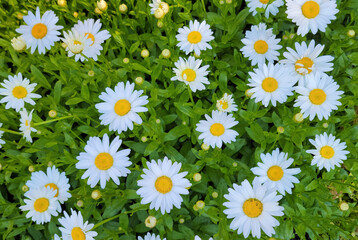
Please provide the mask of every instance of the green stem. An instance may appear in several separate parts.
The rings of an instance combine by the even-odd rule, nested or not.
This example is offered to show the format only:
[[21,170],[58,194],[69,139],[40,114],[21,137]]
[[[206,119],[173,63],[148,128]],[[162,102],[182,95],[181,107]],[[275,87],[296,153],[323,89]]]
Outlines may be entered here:
[[14,134],[18,135],[22,135],[22,133],[11,130],[6,129],[4,128],[0,128],[0,132],[1,131]]
[[271,147],[268,152],[270,152],[275,146],[279,138],[280,134],[281,133],[278,133],[276,138],[272,146]]
[[205,14],[206,12],[206,10],[204,0],[200,1],[202,2],[203,7]]
[[102,225],[110,221],[119,217],[122,213],[118,214],[114,216],[104,220],[94,225],[94,227],[90,230],[93,230]]
[[37,126],[53,122],[69,118],[74,117],[72,115],[61,117],[60,118],[54,119],[53,119],[37,123],[35,123],[32,125]]
[[194,105],[195,104],[193,98],[191,90],[189,85],[188,83],[187,87],[191,101],[193,104]]

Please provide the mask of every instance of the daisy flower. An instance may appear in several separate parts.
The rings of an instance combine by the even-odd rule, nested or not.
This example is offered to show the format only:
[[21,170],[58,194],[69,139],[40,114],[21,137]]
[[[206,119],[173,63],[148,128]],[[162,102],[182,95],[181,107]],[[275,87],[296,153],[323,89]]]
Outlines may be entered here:
[[279,64],[274,64],[270,63],[267,65],[263,64],[256,69],[254,69],[254,72],[249,72],[250,76],[248,86],[253,87],[247,91],[252,94],[252,98],[255,98],[255,103],[262,101],[262,103],[266,108],[271,101],[273,106],[276,106],[276,101],[280,103],[287,101],[287,97],[293,95],[293,85],[296,83],[289,76],[288,71],[287,73],[286,68]]
[[263,163],[259,162],[257,167],[251,168],[251,170],[258,178],[259,182],[263,184],[268,189],[272,189],[276,190],[284,196],[286,191],[290,194],[292,193],[291,189],[295,186],[291,183],[299,183],[299,181],[296,177],[292,176],[301,172],[300,168],[293,168],[287,169],[293,163],[294,159],[292,158],[287,158],[287,153],[280,152],[278,148],[275,150],[273,150],[272,155],[269,153],[265,154],[261,153],[260,157]]
[[235,139],[239,134],[235,130],[229,129],[239,123],[236,121],[232,114],[228,114],[225,112],[221,112],[213,109],[212,113],[212,117],[209,117],[206,113],[205,116],[206,120],[200,120],[196,125],[196,131],[201,132],[198,138],[203,140],[204,144],[209,145],[214,148],[216,147],[221,148],[223,143],[229,143],[237,140]]
[[87,220],[84,224],[83,218],[81,212],[77,212],[72,209],[71,210],[71,215],[70,217],[66,211],[64,211],[64,217],[58,219],[59,223],[64,227],[59,227],[60,232],[61,231],[63,240],[69,240],[78,239],[85,240],[83,239],[90,240],[94,240],[94,237],[97,236],[97,232],[93,231],[89,231],[94,227],[94,224],[88,224]]
[[[82,62],[87,61],[86,56],[88,58],[93,57],[93,50],[91,53],[89,50],[90,45],[93,43],[92,39],[87,37],[84,33],[80,33],[76,30],[72,28],[72,31],[68,31],[68,33],[64,32],[64,38],[61,38],[62,40],[66,45],[66,51],[68,51],[68,57],[76,56],[75,57],[75,61],[81,60]],[[84,54],[86,57],[83,56]]]
[[283,196],[278,195],[274,189],[269,189],[261,184],[256,177],[253,181],[253,186],[245,179],[240,186],[234,183],[233,188],[229,188],[229,193],[223,196],[229,201],[222,204],[228,208],[224,210],[224,213],[228,215],[228,218],[234,218],[229,227],[234,230],[238,229],[238,234],[244,233],[243,234],[246,239],[251,232],[252,236],[260,239],[261,235],[261,228],[265,233],[266,235],[270,236],[275,233],[274,227],[279,226],[279,222],[272,216],[284,216],[283,212],[284,208],[280,206],[278,202]]
[[[201,240],[201,238],[197,235],[195,235],[194,240]],[[207,240],[213,240],[213,238],[211,237]]]
[[146,204],[150,203],[150,209],[158,210],[160,208],[162,214],[169,213],[173,207],[173,204],[177,208],[179,208],[183,200],[180,194],[186,195],[190,192],[186,189],[192,185],[184,176],[186,176],[188,172],[183,172],[179,173],[181,167],[181,163],[173,162],[166,157],[164,157],[163,161],[159,160],[157,162],[153,160],[150,163],[148,160],[147,165],[148,169],[143,169],[144,173],[140,176],[143,178],[136,183],[141,187],[137,190],[137,194],[142,197],[141,204]]
[[238,111],[237,106],[232,98],[233,95],[228,95],[226,92],[223,97],[221,99],[217,100],[216,106],[219,111],[224,112],[228,112]]
[[33,54],[37,47],[39,54],[44,54],[47,48],[49,51],[56,41],[58,41],[61,39],[57,36],[61,34],[58,30],[63,29],[63,26],[57,26],[58,18],[53,11],[46,11],[41,18],[39,6],[36,9],[36,16],[30,10],[27,16],[24,16],[23,19],[27,25],[22,25],[15,31],[20,33],[23,38],[26,42],[27,48],[31,48],[31,54]]
[[309,139],[310,143],[317,148],[312,150],[307,150],[306,152],[314,155],[311,165],[317,165],[320,171],[324,167],[328,172],[336,166],[340,167],[340,164],[344,162],[342,161],[347,159],[347,155],[350,152],[343,149],[346,149],[346,142],[340,142],[340,139],[337,139],[331,134],[328,136],[326,132],[322,134],[315,136],[315,140]]
[[86,51],[86,53],[90,56],[96,61],[97,61],[97,56],[100,55],[100,51],[103,49],[101,45],[105,40],[109,39],[111,35],[109,33],[107,30],[104,30],[100,31],[102,24],[101,25],[99,18],[95,23],[94,19],[88,19],[83,22],[79,20],[77,24],[76,23],[72,29],[72,30],[76,30],[79,34],[79,35],[83,35],[84,34],[87,38],[92,40],[92,43],[91,43]]
[[[2,148],[2,144],[5,144],[5,141],[1,139],[4,132],[5,131],[1,131],[0,129],[0,148]],[[3,124],[1,122],[0,124],[0,128],[1,128]]]
[[13,48],[17,51],[21,51],[26,49],[26,43],[22,36],[18,36],[20,37],[15,37],[11,40],[11,44]]
[[247,5],[249,8],[249,12],[253,12],[254,17],[257,13],[256,9],[259,8],[267,9],[265,11],[265,17],[268,18],[271,13],[274,17],[279,11],[278,8],[282,6],[285,3],[281,0],[275,0],[270,3],[269,4],[270,0],[246,0]]
[[70,187],[69,180],[66,176],[64,172],[60,173],[56,168],[54,165],[52,168],[50,167],[47,168],[47,174],[46,174],[42,171],[33,172],[30,180],[26,182],[26,184],[30,189],[34,188],[38,188],[49,187],[56,192],[55,197],[57,197],[58,201],[62,204],[66,201],[71,197],[71,194],[68,192]]
[[307,76],[307,83],[305,86],[301,85],[295,87],[296,92],[300,94],[295,102],[294,107],[300,107],[304,118],[309,117],[311,122],[317,114],[318,119],[322,120],[323,118],[328,119],[332,111],[333,110],[337,110],[339,105],[342,104],[338,101],[343,93],[343,91],[337,91],[339,87],[332,77],[325,74],[319,73]]
[[285,68],[287,68],[291,75],[300,80],[300,84],[304,83],[305,76],[306,76],[320,72],[328,72],[333,70],[333,63],[330,62],[334,59],[332,56],[328,55],[319,56],[324,49],[324,45],[319,44],[315,46],[315,41],[313,40],[307,45],[304,41],[300,44],[296,42],[295,45],[296,51],[289,47],[286,47],[288,51],[282,54],[287,58],[279,62],[284,64]]
[[113,130],[118,132],[118,134],[128,129],[133,130],[133,122],[138,124],[142,124],[142,118],[136,113],[141,112],[146,112],[149,110],[142,105],[146,105],[148,103],[147,96],[140,96],[143,92],[143,90],[138,91],[134,89],[134,83],[127,82],[126,85],[122,82],[119,82],[113,90],[107,87],[106,92],[102,92],[102,94],[98,97],[105,102],[96,104],[95,106],[102,115],[99,117],[102,125],[109,125],[109,130]]
[[167,14],[169,11],[169,5],[165,2],[160,1],[162,0],[153,0],[153,2],[148,5],[151,7],[151,14],[156,14],[154,13],[158,10],[156,9],[160,9],[165,13],[163,14]]
[[212,49],[212,47],[207,43],[214,39],[213,33],[210,29],[210,25],[206,24],[205,20],[200,24],[196,19],[193,23],[192,19],[189,23],[189,28],[185,26],[182,28],[178,29],[179,34],[176,35],[176,37],[179,42],[177,46],[188,55],[193,50],[196,55],[200,56],[200,50]]
[[54,234],[54,240],[61,240],[61,238],[56,234]]
[[[138,235],[138,240],[161,240],[160,236],[156,236],[153,232],[153,234],[148,233],[143,237],[145,238],[143,238],[139,236]],[[166,240],[166,238],[162,239],[165,240]]]
[[87,169],[85,173],[82,175],[82,179],[89,177],[87,182],[92,188],[100,181],[101,188],[105,188],[106,183],[110,178],[118,185],[120,184],[119,177],[125,177],[131,171],[126,168],[132,164],[129,160],[128,156],[130,152],[130,149],[127,149],[118,151],[119,148],[122,142],[118,135],[110,144],[108,135],[104,134],[102,142],[99,137],[90,137],[85,147],[85,152],[81,152],[79,156],[77,156],[78,163],[76,163],[76,169]]
[[252,26],[250,31],[246,31],[245,38],[241,41],[246,45],[240,49],[245,57],[248,57],[251,61],[252,65],[256,65],[256,64],[260,65],[264,64],[266,59],[270,62],[277,60],[280,52],[276,51],[282,48],[279,44],[280,40],[275,38],[276,37],[272,32],[272,28],[266,29],[266,24],[261,23],[257,26]]
[[287,0],[286,3],[287,8],[286,12],[288,16],[286,16],[298,25],[297,35],[305,36],[310,30],[314,34],[316,34],[318,30],[325,32],[326,27],[332,20],[336,19],[335,14],[337,14],[339,11],[335,0]]
[[32,105],[36,105],[32,98],[41,98],[41,96],[32,92],[37,84],[35,83],[30,84],[29,79],[25,78],[23,80],[22,74],[18,72],[18,75],[14,75],[13,77],[9,75],[8,78],[10,80],[6,80],[0,85],[5,88],[0,88],[0,95],[6,96],[0,100],[0,103],[7,103],[5,107],[7,109],[11,108],[15,109],[18,113],[22,107],[23,109],[25,101],[26,102]]
[[32,119],[32,114],[34,110],[30,110],[32,111],[28,114],[26,109],[25,108],[20,111],[21,118],[20,119],[20,126],[19,130],[22,132],[23,136],[28,142],[32,143],[31,132],[37,132],[37,130],[35,128],[31,127]]
[[28,199],[25,199],[24,201],[26,205],[20,206],[21,211],[30,211],[26,214],[26,218],[30,218],[38,224],[42,224],[50,221],[52,216],[57,216],[59,211],[61,213],[61,207],[58,201],[57,197],[55,197],[56,193],[57,192],[50,188],[35,188],[31,189],[24,194]]
[[190,88],[194,93],[198,90],[204,90],[205,88],[204,84],[209,84],[208,78],[206,76],[208,75],[209,71],[206,70],[209,68],[209,64],[202,67],[200,67],[202,60],[197,59],[197,60],[192,56],[191,56],[186,60],[180,57],[179,56],[179,60],[175,63],[176,68],[173,69],[173,72],[177,75],[171,78],[172,82],[176,80],[184,82],[187,86],[188,84]]

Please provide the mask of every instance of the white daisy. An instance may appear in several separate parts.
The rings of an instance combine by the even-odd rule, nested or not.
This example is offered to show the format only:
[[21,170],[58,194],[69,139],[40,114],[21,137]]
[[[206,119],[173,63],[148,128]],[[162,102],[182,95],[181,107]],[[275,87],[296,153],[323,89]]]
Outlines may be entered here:
[[285,3],[281,0],[274,0],[270,3],[269,4],[270,0],[246,0],[247,5],[249,8],[249,12],[253,12],[254,17],[257,13],[256,9],[259,8],[267,9],[265,11],[265,17],[268,18],[271,13],[274,17],[279,11],[278,8],[282,6]]
[[275,150],[273,150],[272,155],[269,153],[265,154],[261,153],[260,157],[263,163],[259,162],[257,167],[251,168],[251,170],[254,174],[258,176],[258,180],[268,189],[272,189],[276,190],[283,195],[285,195],[285,191],[290,194],[292,193],[291,189],[295,186],[291,183],[299,183],[299,181],[296,177],[292,176],[301,172],[300,168],[293,168],[287,169],[293,163],[294,159],[292,158],[287,158],[287,153],[280,152],[278,148]]
[[202,67],[200,67],[202,60],[197,59],[197,60],[192,56],[191,56],[186,60],[180,57],[179,56],[179,60],[175,63],[176,68],[173,69],[173,72],[177,75],[171,78],[172,82],[176,80],[184,82],[187,86],[188,84],[190,88],[194,93],[198,90],[202,90],[206,89],[204,84],[209,84],[208,78],[206,76],[208,75],[209,71],[206,70],[209,68],[209,64]]
[[328,172],[336,166],[340,167],[340,164],[344,162],[342,161],[347,159],[347,155],[350,152],[343,149],[346,149],[346,142],[340,142],[340,139],[337,139],[331,134],[328,136],[326,132],[322,134],[315,136],[315,140],[309,139],[310,143],[317,148],[313,150],[307,150],[306,152],[314,155],[311,165],[317,165],[320,171],[324,167]]
[[94,237],[97,236],[97,232],[93,231],[89,231],[93,228],[94,224],[88,224],[87,220],[84,224],[83,218],[81,212],[77,212],[72,209],[71,210],[71,215],[70,217],[65,210],[64,213],[65,216],[59,219],[58,218],[59,223],[64,227],[59,227],[60,230],[62,234],[62,239],[65,240],[94,240]]
[[[64,38],[61,38],[62,40],[66,45],[66,51],[68,51],[68,56],[70,57],[75,56],[75,61],[81,60],[82,62],[87,61],[86,56],[88,58],[93,57],[94,52],[89,52],[89,48],[92,43],[93,43],[92,39],[87,37],[84,33],[79,33],[77,30],[73,29],[72,31],[68,31],[68,33],[64,32]],[[83,56],[84,54],[86,57]]]
[[32,119],[32,114],[34,110],[30,110],[32,111],[28,114],[26,109],[25,108],[20,111],[21,118],[20,119],[20,126],[19,130],[22,132],[23,136],[28,142],[32,143],[31,132],[37,132],[37,130],[35,128],[31,127]]
[[15,37],[11,40],[11,44],[13,48],[17,51],[21,51],[25,49],[26,49],[26,43],[22,36],[18,36],[20,37]]
[[97,61],[97,56],[100,55],[100,51],[103,49],[101,45],[105,40],[109,39],[111,35],[109,33],[107,30],[104,30],[100,31],[102,24],[101,25],[99,18],[95,23],[94,19],[88,19],[83,22],[79,20],[77,24],[76,23],[72,29],[76,30],[80,35],[84,34],[87,38],[92,40],[92,42],[89,46],[86,52],[90,56],[96,61]]
[[[1,139],[4,132],[5,131],[1,131],[0,129],[0,148],[2,148],[2,144],[3,144],[7,143],[5,141]],[[0,124],[0,128],[1,128],[3,124],[1,122]]]
[[292,76],[300,80],[300,84],[304,84],[305,76],[319,72],[328,72],[333,70],[333,63],[330,62],[334,59],[331,55],[318,56],[324,50],[324,45],[319,44],[315,46],[315,41],[313,40],[307,45],[304,41],[300,44],[296,42],[295,45],[296,51],[289,47],[287,47],[288,52],[282,54],[287,58],[279,62],[283,63]]
[[193,22],[191,19],[189,23],[189,28],[185,26],[182,28],[178,29],[179,34],[176,35],[176,37],[179,42],[177,46],[188,55],[190,52],[194,51],[196,55],[200,55],[200,50],[212,49],[212,47],[207,43],[214,39],[213,34],[213,33],[210,29],[210,25],[206,24],[206,23],[205,19],[202,23],[200,23],[196,20]]
[[234,218],[229,227],[234,230],[238,229],[238,234],[244,233],[243,234],[246,239],[251,232],[252,236],[260,239],[261,235],[261,228],[265,233],[266,235],[270,236],[275,233],[274,227],[279,226],[279,222],[272,216],[284,216],[283,212],[284,208],[280,206],[278,202],[283,196],[278,195],[274,189],[267,189],[267,187],[262,185],[256,177],[253,181],[253,186],[246,180],[243,181],[240,186],[233,184],[233,189],[229,187],[229,193],[223,196],[229,201],[222,204],[228,208],[224,210],[224,213],[228,215],[228,218]]
[[265,63],[266,58],[270,63],[278,59],[279,54],[278,50],[283,47],[279,45],[280,39],[276,39],[276,37],[272,32],[272,28],[266,29],[266,24],[261,23],[257,26],[253,25],[251,27],[251,31],[246,31],[245,38],[240,40],[246,45],[240,49],[245,57],[248,57],[251,61],[252,65],[256,65],[260,66]]
[[221,112],[213,109],[212,113],[212,117],[209,117],[206,113],[205,116],[206,120],[200,120],[196,125],[196,131],[201,132],[198,138],[203,140],[204,144],[209,145],[214,148],[216,147],[221,148],[223,143],[229,143],[237,140],[235,139],[239,134],[235,130],[229,129],[239,123],[236,121],[232,114],[228,114],[225,112]]
[[61,240],[61,238],[56,234],[54,234],[54,240]]
[[[143,237],[145,238],[143,238],[139,236],[138,235],[138,240],[161,240],[160,236],[156,236],[153,232],[153,234],[148,233]],[[166,238],[162,239],[165,240],[166,240]]]
[[307,83],[305,86],[301,85],[295,87],[295,91],[301,95],[297,98],[295,102],[294,107],[300,107],[304,118],[309,117],[311,122],[317,114],[318,119],[322,121],[322,118],[328,119],[330,115],[332,110],[337,110],[339,105],[342,104],[338,101],[343,93],[343,91],[337,91],[339,87],[332,77],[318,72],[318,73],[311,75],[307,75]]
[[162,0],[153,0],[153,3],[150,3],[149,5],[151,8],[151,14],[155,14],[156,10],[159,9],[163,10],[164,14],[167,14],[169,11],[169,5],[165,2],[160,1]]
[[105,188],[106,183],[110,178],[118,185],[120,184],[119,177],[124,177],[131,172],[126,168],[132,164],[129,160],[130,149],[128,149],[117,151],[123,141],[117,136],[110,144],[108,135],[104,134],[102,142],[99,137],[90,137],[85,147],[85,152],[81,152],[79,156],[77,156],[78,163],[76,163],[76,169],[87,169],[87,171],[82,175],[82,179],[89,177],[87,182],[92,188],[100,181],[101,188]]
[[[194,240],[201,240],[201,238],[197,235],[195,235]],[[211,237],[207,240],[213,240],[213,238]]]
[[5,95],[0,101],[0,103],[7,103],[5,107],[7,109],[11,108],[15,109],[18,113],[22,107],[23,109],[25,101],[26,102],[32,105],[36,105],[32,98],[42,98],[39,94],[32,93],[37,84],[35,83],[30,84],[29,79],[25,78],[23,80],[22,74],[18,72],[18,75],[14,75],[13,77],[9,75],[8,78],[10,80],[6,80],[0,85],[5,88],[0,88],[0,95]]
[[310,31],[314,34],[316,34],[318,30],[325,32],[326,27],[332,20],[336,19],[335,14],[337,14],[339,11],[335,0],[287,0],[286,3],[287,8],[286,12],[288,16],[286,16],[299,26],[296,34],[304,36]]
[[224,112],[233,112],[238,110],[237,107],[237,106],[232,98],[233,95],[228,95],[226,92],[223,97],[221,99],[217,100],[216,106],[219,111]]
[[30,189],[35,188],[49,187],[55,191],[56,191],[55,198],[56,196],[61,204],[68,200],[71,196],[72,195],[68,192],[70,187],[69,180],[66,176],[64,172],[60,173],[56,168],[54,165],[52,168],[50,167],[47,168],[47,174],[46,174],[42,171],[33,172],[30,180],[26,182],[26,184]]
[[31,189],[24,194],[28,199],[24,199],[25,205],[19,207],[23,211],[30,211],[26,214],[26,218],[32,217],[32,221],[34,221],[38,224],[42,224],[50,221],[52,215],[57,216],[59,211],[61,213],[61,207],[58,201],[57,197],[55,197],[56,191],[50,188],[35,188]]
[[280,103],[287,101],[287,97],[293,95],[294,86],[295,82],[289,75],[285,67],[279,64],[275,64],[269,63],[268,65],[264,64],[260,66],[252,72],[248,72],[250,76],[248,86],[253,87],[248,90],[248,93],[253,93],[252,98],[255,98],[255,103],[262,101],[262,103],[266,108],[271,101],[273,106],[276,106],[276,101]]
[[105,102],[96,104],[95,106],[102,115],[99,117],[102,125],[109,125],[109,130],[118,131],[119,135],[122,131],[126,131],[128,128],[133,131],[133,122],[138,124],[142,124],[142,118],[136,113],[141,112],[145,112],[149,110],[143,106],[148,103],[147,96],[140,96],[143,92],[143,90],[138,91],[134,89],[134,83],[127,82],[126,85],[122,82],[120,82],[115,86],[114,91],[107,87],[106,92],[102,92],[102,94],[98,97]]
[[141,187],[137,190],[137,194],[141,196],[142,200],[141,201],[142,204],[146,204],[150,203],[150,209],[158,210],[160,208],[162,215],[166,212],[169,213],[174,206],[179,209],[183,200],[180,194],[186,195],[190,192],[186,189],[192,185],[184,176],[186,176],[188,172],[183,172],[179,173],[181,167],[181,163],[173,162],[166,157],[164,157],[163,161],[159,160],[157,162],[153,160],[150,163],[148,160],[147,165],[148,169],[143,169],[144,173],[140,176],[144,179],[138,180],[137,184]]
[[22,25],[15,31],[20,33],[23,38],[26,42],[27,48],[31,48],[31,54],[38,48],[38,52],[43,55],[46,51],[46,49],[50,50],[52,45],[53,47],[55,42],[61,39],[57,36],[61,34],[58,30],[63,29],[63,26],[57,26],[58,18],[53,11],[46,11],[41,18],[39,6],[36,9],[36,16],[29,10],[28,15],[23,17],[24,22],[28,25]]

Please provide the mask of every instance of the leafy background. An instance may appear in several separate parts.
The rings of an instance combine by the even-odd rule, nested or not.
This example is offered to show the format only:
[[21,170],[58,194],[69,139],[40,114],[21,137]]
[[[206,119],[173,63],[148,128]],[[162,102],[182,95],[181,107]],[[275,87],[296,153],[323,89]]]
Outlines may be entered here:
[[[283,5],[275,17],[265,18],[262,13],[252,17],[243,1],[222,4],[215,0],[188,1],[182,0],[167,0],[171,10],[162,21],[163,28],[157,26],[158,21],[150,13],[149,2],[141,0],[108,1],[108,10],[101,15],[94,13],[96,1],[78,0],[69,1],[66,7],[59,7],[56,1],[22,1],[10,0],[0,2],[0,81],[19,72],[37,84],[36,92],[43,97],[35,102],[33,122],[38,123],[52,119],[48,115],[49,110],[56,110],[58,117],[73,116],[64,120],[36,126],[38,132],[33,134],[34,144],[27,143],[21,136],[5,133],[2,138],[7,141],[0,152],[0,234],[3,239],[51,239],[55,233],[59,234],[57,217],[52,217],[51,222],[43,225],[37,225],[25,217],[26,213],[20,211],[19,206],[24,204],[23,186],[30,177],[29,166],[45,171],[48,166],[54,165],[66,174],[70,181],[72,197],[61,207],[68,212],[73,208],[82,212],[84,219],[96,225],[97,239],[135,239],[149,231],[159,234],[168,239],[192,239],[196,234],[206,239],[214,235],[216,239],[240,239],[244,237],[229,229],[230,222],[223,213],[223,196],[234,183],[255,178],[249,168],[256,166],[260,154],[270,152],[277,147],[296,160],[293,165],[302,169],[298,176],[300,183],[296,184],[291,195],[287,195],[279,202],[286,209],[274,236],[278,239],[353,239],[358,223],[357,193],[358,185],[357,141],[358,135],[358,108],[357,104],[358,88],[358,50],[357,37],[349,37],[346,32],[351,29],[357,32],[358,6],[356,0],[336,1],[340,11],[324,33],[308,34],[304,37],[295,35],[297,27],[288,19]],[[324,54],[334,56],[334,70],[330,73],[344,92],[339,110],[333,112],[328,121],[305,120],[301,123],[293,122],[293,116],[300,111],[292,106],[296,96],[289,97],[287,103],[266,107],[245,96],[248,73],[253,67],[240,51],[245,31],[261,22],[265,22],[281,40],[281,57],[287,46],[293,47],[295,42],[314,40],[325,45]],[[106,87],[113,87],[120,81],[133,81],[138,75],[145,79],[144,84],[135,86],[149,96],[148,112],[140,114],[143,119],[143,124],[119,135],[123,141],[122,148],[131,148],[131,173],[117,186],[111,180],[101,191],[102,197],[96,201],[90,197],[92,190],[81,177],[84,171],[75,169],[76,158],[83,149],[89,137],[109,133],[112,139],[118,134],[99,124],[99,114],[94,105],[101,101],[98,97]],[[58,43],[44,55],[30,54],[29,50],[19,53],[11,47],[10,40],[18,34],[14,30],[25,23],[17,17],[19,13],[26,15],[26,11],[34,11],[39,4],[42,14],[47,10],[53,10],[60,19],[58,23],[68,30],[79,20],[90,18],[101,19],[102,29],[107,29],[113,36],[103,44],[104,49],[97,62],[75,62]],[[140,203],[136,185],[146,161],[165,157],[183,163],[182,171],[188,171],[188,177],[192,183],[189,196],[185,196],[181,209],[173,209],[171,213],[163,215]],[[201,53],[203,64],[210,64],[209,84],[206,90],[193,93],[194,105],[190,100],[189,93],[184,84],[172,81],[174,62],[185,55],[176,45],[177,29],[188,24],[191,19],[206,20],[213,30],[215,38],[211,43],[212,49]],[[220,149],[202,150],[195,124],[214,108],[216,102],[225,92],[232,93],[240,110],[233,115],[240,123],[233,128],[240,134],[236,141]],[[331,133],[348,144],[349,156],[342,166],[329,172],[310,165],[312,156],[304,151],[314,147],[307,141],[324,132]],[[0,107],[0,120],[5,128],[17,131],[19,126],[19,114],[12,109],[5,110],[3,103]],[[143,225],[147,215],[154,215],[158,220],[156,227],[152,230]],[[198,200],[203,200],[207,206],[197,212],[192,208]],[[172,53],[170,59],[161,57],[161,50],[168,48]],[[338,206],[343,200],[351,207],[346,211],[341,211]],[[128,6],[128,13],[119,13],[119,5],[124,3]],[[149,49],[150,56],[144,59],[140,55],[141,49]],[[203,178],[198,182],[193,181],[192,176],[199,171]],[[278,126],[284,127],[284,134],[277,133]],[[83,200],[84,206],[78,207],[77,200]],[[217,199],[212,196],[213,192],[219,193]],[[128,58],[130,63],[123,63],[123,58]],[[94,76],[87,75],[90,70],[94,71]],[[145,142],[140,139],[144,136],[148,138]],[[73,15],[75,11],[79,13],[78,18]],[[179,219],[185,219],[184,223],[179,223]],[[29,111],[32,106],[26,105]]]

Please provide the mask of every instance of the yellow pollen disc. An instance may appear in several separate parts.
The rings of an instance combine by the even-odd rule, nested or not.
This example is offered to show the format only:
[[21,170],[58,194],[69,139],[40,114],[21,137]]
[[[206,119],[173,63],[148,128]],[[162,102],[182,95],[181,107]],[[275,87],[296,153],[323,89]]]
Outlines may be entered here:
[[308,1],[303,4],[301,10],[302,8],[302,13],[305,17],[310,19],[314,18],[318,15],[320,11],[320,7],[318,3],[314,1]]
[[41,39],[47,35],[47,27],[46,25],[41,23],[38,23],[34,25],[32,29],[32,36],[37,39]]
[[323,146],[320,150],[320,152],[321,156],[327,159],[329,159],[333,157],[335,152],[333,148],[327,145],[325,146]]
[[13,88],[12,92],[13,96],[19,99],[25,98],[26,97],[28,92],[27,91],[25,87],[21,86],[17,86]]
[[197,31],[193,31],[189,33],[187,38],[190,43],[192,44],[196,44],[200,42],[202,38],[202,36],[200,32]]
[[82,42],[75,40],[74,39],[74,44],[77,45],[81,45],[82,43]]
[[268,43],[267,45],[266,41],[262,40],[259,40],[255,42],[254,47],[255,51],[259,54],[265,54],[268,50]]
[[172,181],[169,177],[165,176],[160,176],[162,177],[158,177],[155,182],[155,187],[157,191],[163,194],[165,194],[171,191],[173,185]]
[[222,100],[221,99],[220,103],[223,109],[226,110],[228,107],[228,103],[226,101]]
[[295,66],[295,68],[296,72],[302,75],[304,75],[307,73],[303,73],[299,71],[299,69],[304,68],[306,69],[308,73],[306,74],[310,74],[312,71],[312,67],[314,63],[311,59],[307,57],[303,57],[302,59],[296,61]]
[[29,121],[27,119],[25,122],[25,126],[29,126]]
[[59,193],[59,190],[56,184],[52,183],[48,183],[50,184],[46,184],[45,187],[51,186],[50,187],[51,189],[56,190],[56,194],[55,197],[58,197]]
[[247,216],[251,218],[255,218],[261,215],[261,214],[263,210],[263,204],[259,200],[254,198],[250,198],[245,201],[243,205],[243,211]]
[[270,0],[258,0],[263,4],[267,4],[269,1]]
[[276,79],[271,77],[269,77],[265,78],[262,82],[262,87],[264,91],[269,92],[274,92],[278,87],[278,83]]
[[[190,69],[185,69],[182,73],[182,78],[184,79],[189,82],[191,82],[195,80],[196,76],[196,72],[194,70]],[[184,75],[186,75],[186,79],[184,77]]]
[[211,125],[210,130],[211,134],[215,136],[221,136],[225,131],[225,130],[224,126],[220,123],[215,123]]
[[87,38],[92,40],[92,44],[89,46],[92,46],[94,44],[95,38],[93,34],[89,33],[85,33],[85,35],[88,35]]
[[127,114],[131,109],[131,105],[129,101],[125,99],[121,99],[117,101],[114,107],[114,111],[120,116],[123,116]]
[[267,175],[269,179],[273,181],[277,181],[281,180],[282,176],[283,178],[284,173],[281,167],[276,165],[275,165],[271,167],[270,167],[267,172]]
[[309,100],[310,100],[312,104],[316,105],[320,105],[326,101],[326,97],[327,97],[326,93],[321,89],[313,89],[309,94]]
[[48,209],[49,205],[49,200],[46,198],[39,198],[35,201],[34,206],[34,210],[38,212],[44,212]]
[[103,152],[99,154],[98,154],[95,159],[95,163],[96,167],[100,170],[107,170],[112,167],[113,163],[113,158],[109,153]]
[[84,233],[80,227],[74,227],[73,229],[72,227],[71,235],[72,239],[75,240],[85,240],[86,238],[85,234]]

